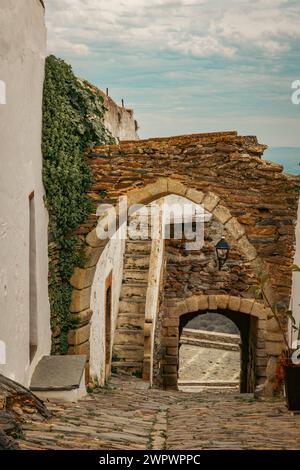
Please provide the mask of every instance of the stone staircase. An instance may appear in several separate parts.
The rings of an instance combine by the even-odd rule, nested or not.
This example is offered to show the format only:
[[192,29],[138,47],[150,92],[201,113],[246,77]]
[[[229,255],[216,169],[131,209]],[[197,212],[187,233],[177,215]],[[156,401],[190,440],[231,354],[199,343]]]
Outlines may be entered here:
[[142,375],[144,355],[144,334],[145,312],[146,296],[148,283],[149,265],[151,250],[151,240],[136,240],[129,236],[126,242],[124,261],[123,282],[121,290],[117,326],[114,339],[113,354],[113,368],[119,372]]

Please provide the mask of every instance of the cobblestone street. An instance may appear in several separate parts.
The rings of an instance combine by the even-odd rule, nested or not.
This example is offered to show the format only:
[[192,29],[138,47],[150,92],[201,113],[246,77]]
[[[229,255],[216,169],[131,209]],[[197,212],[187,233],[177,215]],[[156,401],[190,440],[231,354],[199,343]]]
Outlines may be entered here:
[[240,372],[240,353],[235,351],[223,351],[219,349],[215,349],[182,344],[180,351],[180,357],[179,380],[185,382],[193,381],[198,382],[236,382],[238,387]]
[[256,401],[251,395],[243,395],[228,391],[208,391],[197,393],[170,392],[158,390],[148,390],[146,385],[139,379],[114,377],[109,388],[98,390],[76,404],[48,404],[54,415],[49,421],[38,421],[33,417],[24,428],[24,436],[20,443],[21,449],[54,449],[141,450],[151,449],[160,450],[246,449],[300,449],[300,416],[294,416],[287,411],[284,402],[280,400]]

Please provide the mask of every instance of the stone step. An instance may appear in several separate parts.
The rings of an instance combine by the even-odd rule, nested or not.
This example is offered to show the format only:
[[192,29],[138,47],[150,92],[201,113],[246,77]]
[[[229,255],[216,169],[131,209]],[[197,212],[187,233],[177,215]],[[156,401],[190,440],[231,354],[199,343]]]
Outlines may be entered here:
[[142,372],[142,368],[143,364],[140,360],[140,362],[126,362],[118,361],[112,363],[112,366],[117,369],[117,372],[131,375],[137,372]]
[[233,381],[235,380],[229,381],[220,381],[208,380],[204,381],[190,380],[178,380],[178,384],[179,386],[200,387],[210,387],[214,388],[231,387],[239,387],[240,383],[239,381]]
[[124,269],[126,270],[131,269],[135,270],[139,269],[143,269],[148,271],[149,267],[150,259],[150,255],[146,256],[142,255],[134,255],[130,254],[132,255],[125,255],[124,258]]
[[145,299],[146,297],[147,288],[147,284],[135,284],[129,283],[127,284],[123,284],[121,290],[121,298],[128,297],[139,297]]
[[134,281],[141,282],[148,282],[148,270],[126,269],[124,271],[123,280],[125,281],[129,281],[136,282]]
[[127,344],[117,345],[115,344],[113,349],[114,353],[114,355],[118,357],[118,359],[122,361],[135,362],[143,362],[144,358],[144,346],[136,345],[131,345]]
[[144,314],[140,315],[120,312],[118,316],[117,327],[117,328],[134,329],[142,329],[144,328],[145,318]]
[[128,230],[127,236],[127,240],[130,242],[136,243],[141,242],[141,243],[145,242],[149,242],[149,244],[152,240],[151,235],[151,228],[147,228],[146,226],[143,226],[142,230],[139,230],[137,234],[135,233],[130,233]]
[[217,349],[229,351],[235,351],[239,353],[240,349],[239,345],[221,342],[205,340],[206,339],[201,339],[186,337],[182,337],[180,340],[180,344],[184,344],[196,346],[203,348],[213,349]]
[[144,315],[145,311],[145,300],[140,298],[133,301],[132,298],[128,298],[124,297],[124,299],[121,299],[119,303],[119,314],[129,314]]
[[147,288],[148,284],[147,280],[143,280],[141,279],[137,280],[133,279],[126,279],[126,281],[123,277],[123,280],[122,285],[125,286],[139,287],[143,287]]
[[123,366],[134,368],[139,368],[141,366],[141,362],[140,361],[136,362],[129,362],[119,361],[115,361],[111,364],[116,367],[125,367]]
[[31,382],[30,388],[36,395],[42,399],[47,399],[60,400],[70,402],[75,402],[82,398],[86,395],[85,377],[86,355],[67,355],[65,356],[44,356],[40,361],[34,371]]
[[114,341],[114,345],[117,346],[124,345],[139,346],[143,346],[144,344],[144,331],[139,329],[129,328],[118,328],[115,333]]
[[126,252],[131,253],[150,253],[151,249],[151,244],[153,243],[149,240],[144,240],[146,241],[140,240],[131,240],[126,242]]

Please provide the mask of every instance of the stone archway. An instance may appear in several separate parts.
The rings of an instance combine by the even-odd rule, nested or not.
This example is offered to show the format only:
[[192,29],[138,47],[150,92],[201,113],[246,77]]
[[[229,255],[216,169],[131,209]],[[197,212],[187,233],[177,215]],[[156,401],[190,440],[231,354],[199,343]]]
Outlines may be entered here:
[[[242,339],[248,350],[243,350],[244,364],[254,370],[244,370],[244,375],[241,382],[241,392],[253,392],[256,386],[273,382],[273,373],[268,374],[267,363],[273,356],[275,349],[280,350],[284,345],[280,335],[274,336],[272,332],[273,323],[270,319],[273,313],[261,303],[255,300],[223,295],[196,295],[179,302],[170,302],[162,320],[161,338],[156,338],[156,343],[161,345],[161,354],[159,358],[161,374],[160,379],[164,388],[177,388],[178,378],[179,345],[180,331],[183,325],[182,320],[185,315],[190,319],[202,312],[213,311],[226,315],[237,324],[241,333]],[[243,316],[249,318],[249,328],[242,326]],[[250,383],[246,375],[251,376],[255,379]]]
[[[253,246],[249,243],[243,227],[223,204],[220,197],[210,191],[206,193],[188,187],[177,181],[170,178],[159,178],[156,182],[150,184],[139,190],[132,190],[127,194],[128,206],[149,203],[167,195],[176,195],[181,196],[197,204],[201,204],[205,210],[211,214],[226,230],[230,238],[236,245],[254,271],[258,273],[261,268],[261,263]],[[85,354],[90,358],[90,340],[91,328],[90,321],[93,314],[91,294],[95,274],[107,246],[107,240],[99,240],[96,227],[86,236],[86,267],[76,269],[70,281],[73,287],[72,302],[70,308],[72,318],[78,320],[78,328],[69,334],[70,342],[69,354]],[[153,343],[152,321],[145,322],[145,356],[144,367],[150,367]],[[104,214],[99,221],[99,226],[106,226],[110,212]],[[115,213],[120,214],[118,205],[116,205]],[[87,364],[87,376],[90,369]],[[99,325],[96,326],[100,331]],[[147,377],[151,376],[150,372]]]
[[[118,145],[98,147],[87,154],[87,159],[92,171],[93,180],[89,196],[95,208],[89,219],[77,230],[85,244],[84,266],[76,269],[70,281],[73,289],[70,313],[79,326],[69,333],[70,354],[89,354],[89,343],[91,311],[91,289],[97,265],[108,241],[98,240],[95,214],[98,203],[109,203],[118,208],[118,197],[126,195],[128,199],[128,205],[137,204],[147,204],[154,200],[170,194],[182,196],[204,206],[226,229],[254,272],[267,271],[270,277],[269,283],[271,299],[289,301],[291,286],[291,273],[289,267],[292,263],[294,251],[294,225],[297,213],[298,195],[294,188],[300,187],[298,178],[283,174],[281,166],[264,161],[260,157],[266,147],[258,144],[255,137],[241,137],[233,133],[224,133],[202,134],[144,141],[124,142]],[[107,214],[98,223],[106,225]]]

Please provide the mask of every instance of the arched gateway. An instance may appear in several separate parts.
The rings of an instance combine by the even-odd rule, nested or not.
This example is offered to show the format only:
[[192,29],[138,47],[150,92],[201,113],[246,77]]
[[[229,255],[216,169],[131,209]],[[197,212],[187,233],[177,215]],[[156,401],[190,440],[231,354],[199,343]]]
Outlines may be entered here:
[[[264,271],[269,274],[268,291],[270,301],[289,302],[292,276],[290,267],[293,262],[299,182],[299,178],[282,173],[282,166],[260,159],[265,147],[258,144],[255,137],[239,137],[236,132],[228,132],[136,141],[94,148],[86,157],[92,171],[93,180],[89,196],[95,208],[89,219],[77,232],[85,241],[84,266],[76,269],[71,280],[73,290],[70,314],[79,327],[69,332],[69,354],[87,354],[90,359],[87,368],[93,379],[96,375],[101,382],[107,374],[111,357],[111,344],[115,344],[116,350],[128,356],[128,361],[134,363],[143,362],[145,378],[166,387],[176,387],[177,381],[179,331],[181,316],[209,310],[235,315],[242,325],[243,317],[248,317],[247,350],[244,354],[247,368],[243,389],[251,390],[260,383],[264,383],[266,393],[271,393],[274,384],[277,359],[282,349],[282,340],[270,312],[262,302],[254,300],[249,288],[256,280],[259,272]],[[200,253],[187,256],[186,275],[181,275],[169,249],[172,242],[162,248],[162,258],[159,280],[151,267],[154,252],[157,248],[152,240],[148,247],[149,271],[139,272],[139,263],[135,262],[132,273],[126,259],[128,249],[134,250],[130,241],[98,240],[96,209],[99,204],[108,203],[117,207],[120,196],[127,195],[128,205],[147,204],[170,194],[184,197],[202,206],[212,217],[211,233],[220,230],[226,235],[233,249],[225,274],[213,261],[212,236],[208,235],[206,254]],[[180,265],[182,257],[180,242],[176,241],[177,258]],[[141,280],[140,284],[133,286],[130,277]],[[105,226],[107,214],[103,214],[99,223]],[[145,303],[135,297],[144,291]],[[113,357],[113,361],[120,367],[120,358]],[[131,343],[133,337],[135,342],[135,349]],[[172,291],[172,280],[176,286]]]

